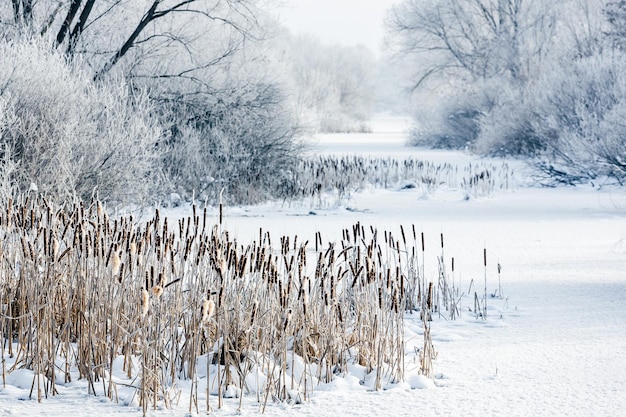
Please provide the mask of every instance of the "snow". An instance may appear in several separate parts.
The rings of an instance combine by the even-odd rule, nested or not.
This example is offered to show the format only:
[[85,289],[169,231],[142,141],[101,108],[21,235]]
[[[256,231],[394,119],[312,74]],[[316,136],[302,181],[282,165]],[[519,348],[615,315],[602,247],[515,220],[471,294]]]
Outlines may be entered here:
[[[290,393],[291,400],[285,403],[269,402],[264,413],[269,416],[415,416],[503,416],[564,415],[572,416],[619,415],[626,407],[626,294],[626,194],[623,189],[569,188],[552,189],[521,186],[486,197],[466,200],[454,189],[438,190],[426,198],[420,189],[393,190],[367,189],[336,205],[321,209],[302,204],[269,203],[253,207],[225,208],[226,227],[243,243],[258,236],[259,228],[312,241],[315,231],[321,231],[325,242],[340,238],[342,230],[356,222],[394,231],[413,225],[425,234],[427,249],[437,252],[441,232],[445,237],[445,258],[455,257],[455,282],[466,292],[472,284],[480,292],[484,286],[483,249],[487,249],[487,281],[490,294],[498,285],[496,264],[500,262],[503,298],[488,298],[488,320],[477,319],[468,309],[474,300],[463,298],[462,315],[456,322],[434,317],[430,328],[437,357],[432,380],[418,374],[417,350],[423,343],[420,317],[406,315],[406,377],[403,383],[385,384],[382,391],[373,391],[373,376],[354,364],[345,376],[319,386],[306,402],[297,391]],[[38,402],[36,394],[29,396],[35,374],[27,370],[16,370],[8,374],[4,385],[0,385],[0,416],[41,416],[92,415],[105,416],[141,415],[141,409],[123,374],[113,376],[118,382],[119,403],[109,401],[102,395],[103,385],[97,386],[98,396],[88,395],[87,384],[79,380],[58,384],[58,394]],[[425,159],[465,164],[474,157],[461,152],[437,152],[404,147],[405,121],[388,117],[376,123],[372,135],[317,136],[312,152],[376,155],[410,155]],[[217,416],[260,414],[255,394],[244,394],[232,389],[219,411],[215,395],[209,399]],[[150,410],[150,416],[188,416],[190,384],[181,384],[181,400],[171,409]],[[204,414],[206,373],[198,376],[200,414]],[[189,215],[189,208],[184,206],[164,211],[164,215],[177,217]],[[426,273],[436,272],[435,261],[426,259]],[[13,363],[4,350],[7,371]]]

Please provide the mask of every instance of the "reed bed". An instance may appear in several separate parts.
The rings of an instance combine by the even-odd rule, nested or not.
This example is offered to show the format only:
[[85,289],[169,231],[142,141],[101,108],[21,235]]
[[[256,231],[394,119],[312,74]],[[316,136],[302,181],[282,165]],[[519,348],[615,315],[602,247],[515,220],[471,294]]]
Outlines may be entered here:
[[[3,377],[22,367],[35,371],[31,393],[39,400],[56,394],[55,386],[77,378],[87,381],[89,395],[103,394],[116,401],[119,383],[136,389],[135,401],[145,410],[180,403],[182,381],[190,381],[189,412],[221,407],[223,398],[253,395],[263,410],[268,401],[306,401],[316,386],[348,372],[350,367],[361,367],[366,375],[375,375],[375,389],[403,380],[405,352],[404,321],[407,314],[420,314],[424,328],[424,343],[419,355],[421,372],[430,377],[435,353],[430,336],[430,321],[434,313],[452,319],[460,313],[458,288],[450,281],[444,261],[444,242],[442,234],[438,277],[429,280],[424,277],[424,235],[402,227],[397,235],[358,224],[344,231],[342,241],[324,243],[318,232],[313,243],[286,236],[274,241],[268,232],[259,229],[258,239],[244,245],[224,230],[220,220],[212,224],[206,212],[193,206],[193,214],[172,224],[156,210],[152,219],[140,223],[131,217],[110,218],[100,203],[56,206],[42,198],[9,203],[0,216],[0,331],[3,357],[13,357],[12,366],[3,367]],[[114,376],[124,371],[126,383]]]
[[505,161],[500,164],[487,162],[471,163],[463,166],[447,163],[435,163],[412,158],[399,159],[391,157],[337,156],[319,156],[302,160],[292,174],[286,176],[279,189],[279,194],[285,199],[311,199],[316,206],[324,206],[323,194],[334,194],[339,202],[348,197],[351,193],[369,187],[389,189],[394,188],[419,188],[428,193],[432,193],[443,187],[462,190],[467,198],[474,198],[490,196],[496,191],[509,190],[515,185],[514,172]]

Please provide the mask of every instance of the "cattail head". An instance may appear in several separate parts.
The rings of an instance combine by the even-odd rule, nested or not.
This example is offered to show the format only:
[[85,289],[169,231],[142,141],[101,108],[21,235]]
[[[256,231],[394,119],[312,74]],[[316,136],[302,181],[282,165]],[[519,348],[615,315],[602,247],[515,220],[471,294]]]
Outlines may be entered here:
[[374,280],[376,275],[376,269],[374,263],[374,261],[369,256],[365,258],[366,262],[366,271],[367,281],[370,282]]
[[285,312],[284,317],[284,326],[283,330],[284,332],[287,328],[292,319],[292,313],[291,309],[289,309]]
[[141,316],[142,318],[146,316],[148,312],[149,308],[149,294],[147,290],[146,289],[142,289],[141,294],[141,299],[140,310]]
[[129,248],[131,255],[135,255],[137,252],[137,246],[135,242],[134,241],[129,244]]
[[220,275],[224,276],[228,268],[228,264],[222,250],[218,248],[216,251],[215,256],[215,268]]
[[59,254],[59,250],[60,244],[59,246],[59,241],[55,238],[53,242],[53,258],[57,259]]
[[205,299],[202,301],[201,312],[202,322],[205,323],[213,316],[215,309],[215,304],[213,300],[209,300]]
[[104,214],[104,211],[101,203],[98,200],[97,205],[97,217],[100,219],[102,219]]
[[119,273],[120,269],[121,261],[118,251],[117,250],[113,252],[112,257],[112,271],[114,276],[115,276]]
[[152,287],[152,293],[155,298],[160,298],[164,291],[162,286],[160,285],[156,285]]
[[228,265],[226,260],[223,256],[219,258],[219,268],[222,274],[225,274],[228,269]]

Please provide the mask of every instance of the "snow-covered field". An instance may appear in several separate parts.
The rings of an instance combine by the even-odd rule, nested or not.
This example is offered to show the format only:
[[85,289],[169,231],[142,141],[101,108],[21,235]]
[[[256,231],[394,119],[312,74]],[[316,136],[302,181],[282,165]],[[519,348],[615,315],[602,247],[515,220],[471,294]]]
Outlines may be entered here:
[[[498,287],[497,262],[501,264],[504,299],[488,299],[489,313],[486,322],[468,312],[469,298],[463,300],[462,318],[452,322],[435,317],[431,330],[438,357],[434,364],[435,379],[429,382],[418,376],[415,348],[422,346],[420,317],[406,316],[406,382],[385,387],[383,391],[372,391],[360,369],[354,368],[349,375],[317,388],[311,400],[303,404],[269,403],[264,413],[269,416],[309,415],[314,416],[524,416],[547,415],[584,416],[616,416],[626,409],[626,195],[623,189],[519,187],[487,198],[464,200],[461,194],[450,188],[426,195],[421,189],[366,189],[338,205],[320,209],[301,204],[270,203],[255,207],[226,208],[226,226],[242,243],[258,235],[259,228],[271,231],[273,236],[285,234],[313,241],[314,232],[321,231],[325,241],[341,238],[341,231],[356,222],[393,231],[413,225],[426,236],[426,247],[438,248],[441,232],[445,237],[445,258],[454,256],[456,265],[455,280],[465,292],[472,283],[480,289],[483,284],[483,248],[487,248],[487,275],[489,292]],[[128,406],[130,391],[120,388],[120,403],[111,402],[103,396],[88,398],[86,385],[80,380],[60,386],[57,396],[38,401],[29,397],[33,376],[24,370],[9,374],[5,386],[0,385],[0,416],[119,415],[142,415],[136,404]],[[468,163],[473,157],[460,152],[427,151],[404,147],[403,121],[389,117],[377,119],[372,135],[317,136],[310,152],[404,156],[410,155],[437,162]],[[255,415],[260,412],[254,396],[248,396],[239,412],[239,399],[225,399],[223,410],[215,410],[216,415]],[[181,402],[172,409],[150,412],[158,416],[188,416],[188,387],[182,386]],[[436,276],[436,261],[426,259],[426,272]],[[185,209],[172,209],[163,214],[175,217],[188,215]]]

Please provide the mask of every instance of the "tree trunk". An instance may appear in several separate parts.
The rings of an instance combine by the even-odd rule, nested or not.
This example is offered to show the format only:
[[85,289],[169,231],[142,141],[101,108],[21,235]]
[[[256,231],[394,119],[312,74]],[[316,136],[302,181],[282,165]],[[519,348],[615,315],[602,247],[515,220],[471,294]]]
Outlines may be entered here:
[[56,40],[57,46],[63,43],[74,19],[80,8],[82,0],[72,0],[71,4],[65,19],[62,24],[57,35]]
[[89,17],[91,13],[96,0],[88,0],[83,9],[80,15],[79,19],[77,23],[74,27],[70,35],[70,38],[66,52],[71,55],[74,51],[74,48],[78,41],[83,31]]

